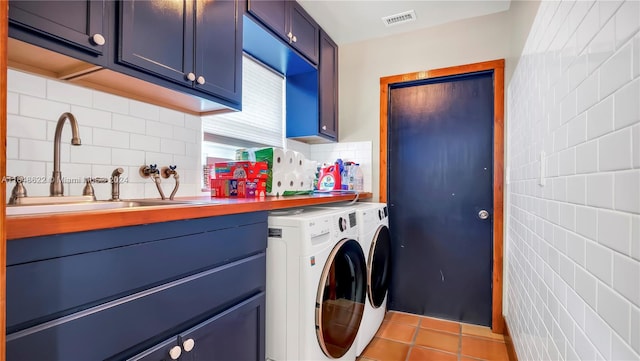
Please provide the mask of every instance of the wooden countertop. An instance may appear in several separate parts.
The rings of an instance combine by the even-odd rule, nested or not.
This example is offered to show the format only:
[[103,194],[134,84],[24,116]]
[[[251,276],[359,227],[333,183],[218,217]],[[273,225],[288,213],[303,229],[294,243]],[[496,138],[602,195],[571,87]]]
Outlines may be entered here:
[[[72,212],[11,216],[7,216],[5,224],[7,240],[38,236],[66,233],[170,221],[214,216],[289,208],[355,200],[355,194],[315,194],[308,196],[266,197],[262,198],[220,198],[198,197],[176,198],[176,201],[194,201],[191,204],[99,210],[87,212]],[[360,193],[358,199],[368,199],[372,197],[372,193]]]

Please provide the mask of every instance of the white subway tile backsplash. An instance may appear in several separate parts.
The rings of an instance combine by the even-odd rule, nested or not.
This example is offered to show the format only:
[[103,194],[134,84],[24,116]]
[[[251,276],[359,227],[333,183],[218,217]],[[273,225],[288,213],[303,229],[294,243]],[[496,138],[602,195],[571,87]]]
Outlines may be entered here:
[[571,148],[560,152],[559,157],[559,175],[562,176],[567,175],[571,175],[576,173],[576,152],[575,148]]
[[181,140],[187,142],[194,143],[198,141],[198,138],[201,134],[197,131],[192,129],[182,128],[174,126],[173,129],[173,138],[177,140]]
[[631,312],[631,320],[630,318],[631,330],[630,334],[631,336],[631,345],[633,349],[634,349],[636,353],[640,354],[640,309],[636,307],[632,307]]
[[631,215],[631,229],[632,227],[631,236],[631,256],[637,260],[640,260],[640,215]]
[[6,139],[6,154],[17,155],[18,155],[19,149],[19,139],[20,138],[7,136]]
[[585,310],[585,331],[588,337],[593,343],[601,354],[608,360],[610,359],[611,349],[611,331],[602,318],[588,306]]
[[586,130],[587,128],[586,115],[587,114],[583,113],[569,122],[568,129],[568,146],[574,146],[581,143],[585,142],[587,139],[587,134]]
[[174,154],[173,157],[173,163],[174,165],[178,165],[180,167],[179,169],[192,171],[197,170],[199,171],[199,164],[198,159],[191,157]]
[[631,219],[630,215],[624,213],[604,210],[599,210],[598,213],[599,224],[598,235],[598,241],[599,243],[619,252],[626,254],[630,254]]
[[599,155],[598,159],[600,172],[601,171],[628,169],[632,167],[632,154],[631,152],[632,130],[627,128],[605,136],[599,140]]
[[570,230],[575,230],[576,225],[575,218],[575,206],[569,204],[561,203],[559,206],[559,224],[563,227]]
[[95,128],[93,131],[93,145],[100,146],[119,148],[129,148],[129,133],[126,132]]
[[181,141],[165,139],[162,139],[160,143],[160,151],[163,153],[170,153],[176,155],[185,155],[186,149],[185,142]]
[[589,46],[588,51],[589,71],[590,73],[596,70],[599,74],[599,68],[615,51],[615,20],[609,20],[592,41]]
[[613,200],[614,190],[613,181],[614,179],[613,174],[609,173],[599,174],[587,175],[587,205],[596,207],[613,208]]
[[130,133],[145,134],[146,132],[146,120],[126,115],[117,114],[113,114],[112,119],[112,126],[113,130],[126,131]]
[[628,360],[632,361],[639,360],[640,358],[639,354],[633,351],[629,345],[626,341],[621,339],[619,335],[613,334],[612,337],[612,345],[611,360]]
[[12,92],[29,95],[41,98],[46,98],[46,79],[38,76],[10,69],[7,69],[7,88]]
[[618,129],[640,122],[640,77],[618,91],[615,95],[615,128]]
[[38,140],[47,140],[47,122],[44,120],[11,114],[7,114],[7,135],[22,138]]
[[635,213],[640,213],[640,170],[635,170],[633,171],[616,173],[614,182],[615,184],[615,202],[614,206],[617,210]]
[[18,114],[19,112],[19,94],[14,92],[8,92],[7,95],[7,114]]
[[[575,330],[575,355],[568,356],[566,360],[596,360],[596,351],[595,347],[582,330],[582,327],[576,327]],[[572,350],[574,348],[569,348]]]
[[74,115],[81,126],[110,129],[112,126],[111,113],[106,111],[98,110],[90,108],[83,106],[71,105],[71,111]]
[[137,134],[130,134],[130,148],[132,149],[149,151],[158,152],[160,151],[160,138]]
[[120,149],[115,148],[111,150],[111,157],[112,155],[111,163],[115,166],[114,168],[121,166],[140,166],[145,164],[145,152],[140,150],[136,150]]
[[595,309],[597,304],[597,279],[593,276],[585,269],[581,267],[575,267],[575,288],[576,292],[580,295],[591,308]]
[[606,285],[598,284],[598,313],[614,330],[626,340],[629,340],[630,320],[630,303],[624,299]]
[[605,99],[596,105],[587,112],[587,135],[588,139],[592,139],[613,131],[614,127],[613,121],[614,117],[614,96],[610,96]]
[[633,161],[633,167],[636,168],[640,168],[640,124],[638,124],[632,127],[632,144],[631,149],[632,147]]
[[576,173],[589,173],[597,171],[598,149],[598,144],[597,139],[580,145],[576,147]]
[[56,121],[65,112],[70,112],[70,105],[39,98],[24,95],[20,95],[20,115],[30,117]]
[[597,209],[589,207],[584,207],[576,206],[576,232],[590,239],[595,241],[597,238]]
[[[150,104],[134,100],[129,100],[129,114],[135,117],[140,118],[152,120],[156,120],[156,121],[160,119],[160,107]],[[180,124],[181,128],[184,125]]]
[[612,260],[613,254],[611,250],[593,242],[586,242],[586,267],[588,271],[608,285],[612,285]]
[[[599,1],[598,3],[599,7],[599,11],[600,27],[609,21],[625,0],[611,0],[609,1]],[[615,44],[614,40],[611,42]]]
[[172,126],[170,125],[155,121],[147,120],[146,123],[146,135],[164,138],[172,138]]
[[633,41],[633,50],[634,52],[632,65],[633,63],[633,77],[636,78],[640,75],[640,33],[639,33],[634,36]]
[[[184,125],[185,128],[195,130],[199,133],[202,133],[202,123],[203,123],[201,118],[193,115],[187,114],[185,114]],[[160,120],[167,119],[162,117],[162,112]],[[178,124],[172,124],[178,126],[180,125]]]
[[614,254],[613,267],[613,285],[614,289],[638,307],[640,307],[640,282],[636,282],[640,279],[640,264],[632,259],[626,256],[618,254]]
[[111,164],[111,149],[108,147],[102,147],[86,145],[82,145],[82,149],[77,148],[70,152],[70,162],[74,163],[95,164]]
[[571,203],[584,204],[586,203],[586,176],[574,176],[572,177],[568,177],[566,182],[567,196],[567,201]]
[[616,28],[616,42],[617,46],[624,44],[631,36],[638,32],[640,28],[640,2],[636,1],[628,0],[621,7],[615,16]]
[[[174,165],[174,157],[172,154],[155,152],[151,151],[145,151],[145,164],[157,164],[158,167],[161,167],[165,165]],[[183,166],[181,164],[177,166]]]
[[[180,127],[184,127],[188,124],[185,123],[185,114],[174,110],[163,108],[159,108],[158,121],[166,124],[175,126]],[[201,122],[198,117],[193,117],[196,119],[189,119],[190,121]]]
[[602,65],[600,72],[600,93],[601,97],[611,94],[630,81],[632,73],[632,52],[631,43],[629,43],[618,51],[608,60]]
[[98,91],[93,91],[93,108],[110,112],[122,114],[129,114],[129,100],[125,98],[118,96]]
[[46,81],[47,99],[55,101],[84,106],[90,106],[93,100],[91,92],[77,86],[59,81],[49,79]]
[[576,234],[572,232],[567,232],[567,255],[575,262],[583,267],[585,266],[585,250],[586,244],[585,239]]
[[49,142],[41,140],[24,139],[20,139],[19,144],[19,157],[21,160],[42,161],[52,161],[53,157],[52,153],[53,149],[52,144]]

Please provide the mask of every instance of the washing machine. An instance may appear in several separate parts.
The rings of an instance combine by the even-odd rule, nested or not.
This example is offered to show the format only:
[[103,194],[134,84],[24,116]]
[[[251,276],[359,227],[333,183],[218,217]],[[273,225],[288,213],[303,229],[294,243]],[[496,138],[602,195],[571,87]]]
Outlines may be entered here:
[[268,221],[269,227],[267,255],[266,320],[266,360],[282,361],[287,360],[331,360],[352,361],[356,359],[355,343],[365,307],[367,287],[366,282],[366,261],[364,253],[358,241],[357,212],[346,209],[337,209],[300,208],[281,212],[270,212]]
[[376,334],[382,323],[386,312],[387,296],[390,278],[390,235],[388,226],[388,209],[385,203],[358,202],[354,203],[349,202],[335,205],[321,205],[316,208],[331,209],[345,209],[356,212],[359,234],[358,240],[364,252],[367,265],[367,297],[362,322],[356,340],[356,356],[360,355]]

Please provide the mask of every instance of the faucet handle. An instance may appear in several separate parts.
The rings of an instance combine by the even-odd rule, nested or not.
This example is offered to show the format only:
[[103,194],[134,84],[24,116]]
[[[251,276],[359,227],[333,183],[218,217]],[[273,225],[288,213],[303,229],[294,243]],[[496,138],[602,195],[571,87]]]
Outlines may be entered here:
[[177,165],[170,165],[167,167],[162,167],[162,168],[160,173],[163,178],[168,178],[173,174],[175,178],[177,175],[176,168],[177,170]]
[[155,174],[159,174],[160,172],[157,168],[157,164],[151,164],[149,165],[144,165],[139,168],[139,172],[141,177],[145,178],[149,178],[151,176]]
[[16,183],[11,192],[11,195],[9,199],[8,204],[17,204],[19,199],[27,196],[27,191],[23,184],[24,180],[24,176],[18,176],[14,177],[8,176],[4,178],[7,181],[15,181]]

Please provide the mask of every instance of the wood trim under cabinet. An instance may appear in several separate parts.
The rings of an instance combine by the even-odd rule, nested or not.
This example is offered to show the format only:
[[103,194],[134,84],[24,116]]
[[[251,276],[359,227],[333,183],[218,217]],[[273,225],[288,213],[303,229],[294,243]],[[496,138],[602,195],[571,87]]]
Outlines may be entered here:
[[503,271],[503,228],[504,186],[503,182],[504,174],[504,78],[505,59],[491,61],[411,73],[397,75],[380,78],[380,168],[379,202],[387,203],[387,165],[388,95],[389,85],[394,84],[432,78],[465,74],[483,71],[493,71],[494,91],[494,138],[493,211],[493,251],[492,288],[492,332],[502,334],[504,333],[504,320],[502,315]]
[[6,176],[6,153],[7,115],[7,50],[8,28],[8,1],[1,0],[0,5],[0,105],[0,146],[0,220],[1,224],[0,231],[0,330],[4,330],[0,334],[0,361],[5,361],[5,342],[6,316],[5,312],[6,308],[6,223],[6,182],[4,181]]

